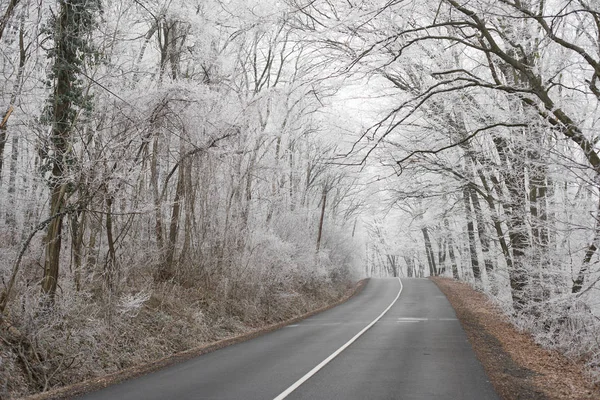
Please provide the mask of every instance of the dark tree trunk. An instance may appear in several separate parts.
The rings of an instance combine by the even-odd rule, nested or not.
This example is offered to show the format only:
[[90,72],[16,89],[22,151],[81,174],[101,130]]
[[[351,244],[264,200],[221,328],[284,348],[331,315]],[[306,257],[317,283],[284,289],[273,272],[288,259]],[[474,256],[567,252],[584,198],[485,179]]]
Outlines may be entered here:
[[449,223],[447,218],[444,218],[444,225],[446,229],[448,237],[448,254],[450,258],[452,269],[453,278],[458,280],[459,278],[458,268],[454,251],[454,240],[452,236]]
[[327,191],[328,193],[327,187],[324,187],[321,202],[321,210],[319,222],[318,233],[316,247],[316,251],[319,252],[321,244],[322,235],[323,229],[324,219],[326,207],[327,195]]
[[437,269],[435,259],[435,255],[433,251],[432,246],[427,227],[423,227],[422,232],[424,239],[425,249],[429,267],[429,271],[431,276],[437,276]]
[[471,201],[470,189],[469,185],[465,185],[463,189],[463,200],[465,208],[465,215],[467,223],[467,231],[469,243],[470,260],[474,278],[477,281],[481,282],[481,273],[477,251],[477,247],[475,234],[475,230],[472,212]]

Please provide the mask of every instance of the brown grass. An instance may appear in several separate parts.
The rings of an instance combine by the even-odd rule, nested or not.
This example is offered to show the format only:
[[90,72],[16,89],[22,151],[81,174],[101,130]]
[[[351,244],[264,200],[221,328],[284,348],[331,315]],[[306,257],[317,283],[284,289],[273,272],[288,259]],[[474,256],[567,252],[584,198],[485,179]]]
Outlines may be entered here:
[[544,399],[569,400],[585,400],[600,399],[600,388],[594,386],[586,379],[583,365],[570,360],[557,352],[544,349],[535,343],[531,335],[516,329],[499,309],[491,303],[485,295],[472,289],[468,284],[445,278],[431,278],[446,296],[452,305],[478,357],[485,369],[498,394],[504,399],[540,400]]
[[342,298],[328,305],[299,316],[277,323],[257,328],[245,333],[217,341],[172,355],[155,361],[130,368],[111,374],[79,383],[23,398],[23,400],[49,400],[69,398],[97,390],[167,367],[237,343],[243,342],[264,334],[281,328],[287,325],[292,324],[341,304],[357,294],[364,288],[367,280],[362,280],[350,288]]

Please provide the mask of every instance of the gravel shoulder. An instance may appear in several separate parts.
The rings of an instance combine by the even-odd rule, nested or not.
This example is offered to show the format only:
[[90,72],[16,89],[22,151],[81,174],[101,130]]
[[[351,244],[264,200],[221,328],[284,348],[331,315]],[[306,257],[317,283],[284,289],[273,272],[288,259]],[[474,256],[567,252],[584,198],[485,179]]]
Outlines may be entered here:
[[515,328],[501,311],[483,294],[474,290],[470,285],[452,279],[435,277],[431,278],[449,300],[459,319],[479,360],[483,365],[495,389],[502,399],[544,400],[585,400],[600,399],[600,388],[593,386],[585,376],[584,367],[556,352],[545,349],[536,344],[530,335]]

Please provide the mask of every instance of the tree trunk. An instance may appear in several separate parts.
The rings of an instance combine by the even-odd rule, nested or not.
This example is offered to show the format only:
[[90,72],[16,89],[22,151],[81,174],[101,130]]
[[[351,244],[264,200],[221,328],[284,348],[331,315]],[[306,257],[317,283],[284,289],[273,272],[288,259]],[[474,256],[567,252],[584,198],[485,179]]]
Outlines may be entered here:
[[106,216],[105,225],[107,237],[108,250],[107,259],[105,265],[105,281],[110,294],[114,293],[116,289],[116,285],[118,278],[118,268],[116,258],[116,252],[113,231],[112,211],[113,199],[112,195],[106,192]]
[[425,249],[429,267],[430,276],[437,276],[437,271],[435,259],[435,255],[433,251],[432,246],[427,227],[423,227],[422,232],[424,239]]
[[397,258],[399,256],[393,255],[389,255],[388,253],[387,258],[390,266],[391,272],[393,277],[398,277]]
[[[20,21],[19,42],[19,62],[17,74],[10,100],[9,106],[0,123],[0,187],[2,183],[3,162],[5,146],[8,136],[7,132],[8,128],[8,121],[14,110],[18,98],[21,92],[27,54],[27,50],[24,44],[24,15]],[[8,194],[8,205],[6,215],[6,223],[10,230],[11,240],[15,240],[16,227],[15,208],[16,178],[19,150],[19,137],[13,133],[12,138],[11,160],[9,173]],[[10,5],[16,5],[18,1],[12,0]],[[7,21],[7,15],[2,22],[4,25]],[[0,38],[4,27],[2,27],[0,33]]]
[[490,256],[490,242],[487,231],[485,221],[480,203],[479,198],[475,190],[471,190],[470,192],[477,225],[477,229],[483,255],[485,268],[489,278],[491,278],[493,272],[494,266]]
[[481,282],[481,273],[479,265],[479,261],[477,251],[477,247],[475,235],[475,231],[471,203],[471,189],[467,183],[463,189],[463,199],[465,210],[465,215],[467,223],[467,231],[469,243],[469,248],[471,264],[472,269],[474,278],[476,282]]
[[444,218],[444,225],[446,229],[448,237],[448,253],[451,261],[453,278],[457,280],[461,277],[459,277],[458,268],[454,251],[454,240],[450,228],[449,222],[447,218]]
[[600,241],[600,200],[599,198],[598,205],[595,226],[595,232],[594,237],[587,249],[579,272],[576,279],[573,281],[573,285],[571,290],[573,294],[579,293],[582,289],[585,281],[585,279],[589,272],[589,269],[592,258],[598,248],[598,244]]
[[157,133],[154,139],[153,146],[150,170],[151,174],[151,183],[154,201],[155,223],[155,232],[158,250],[158,254],[162,254],[164,250],[164,240],[162,218],[162,202],[158,185],[158,144],[159,138]]
[[14,12],[15,7],[19,4],[20,0],[10,0],[8,5],[4,14],[0,20],[0,39],[2,39],[4,32],[9,21]]
[[[73,121],[72,85],[76,78],[76,66],[72,64],[77,56],[77,49],[70,41],[74,39],[66,34],[74,28],[69,26],[74,13],[78,12],[77,5],[61,0],[59,14],[54,28],[55,52],[54,68],[55,78],[52,113],[51,118],[52,124],[51,139],[53,151],[53,155],[50,160],[52,167],[50,181],[51,191],[50,216],[57,215],[63,211],[67,184],[63,182],[67,167],[66,161]],[[45,241],[45,250],[44,273],[42,280],[42,292],[47,295],[52,303],[58,283],[60,256],[62,239],[61,235],[63,218],[61,216],[52,220],[48,226]]]
[[527,210],[522,163],[523,158],[517,154],[510,154],[508,143],[499,136],[494,136],[493,141],[501,160],[505,167],[501,172],[511,203],[505,207],[509,236],[510,247],[512,251],[512,269],[508,270],[514,309],[518,311],[523,309],[526,304],[526,299],[529,275],[525,257],[530,245],[526,223]]
[[196,193],[197,187],[193,184],[192,173],[194,160],[190,160],[185,173],[185,182],[183,194],[186,200],[184,203],[184,215],[185,215],[183,232],[184,236],[181,252],[179,256],[179,263],[183,264],[187,258],[192,244],[192,239],[193,235],[196,231],[195,214]]
[[323,229],[324,219],[326,206],[327,196],[328,190],[326,185],[323,190],[323,192],[321,202],[322,204],[320,217],[319,222],[317,241],[316,245],[316,249],[317,253],[318,253],[320,249]]
[[[62,228],[63,216],[61,215],[53,219],[48,225],[46,235],[44,241],[45,245],[44,274],[42,280],[42,292],[48,296],[51,303],[53,302],[57,287],[59,273],[60,255],[62,240]],[[63,210],[64,200],[66,185],[56,185],[52,189],[50,208],[50,216],[59,215]]]
[[71,215],[72,250],[73,268],[73,272],[75,287],[77,291],[81,291],[81,276],[82,262],[83,240],[85,229],[86,214],[83,212],[79,212]]
[[445,273],[446,269],[447,245],[447,240],[444,238],[440,238],[438,242],[438,275],[442,275]]
[[171,219],[169,229],[168,243],[167,246],[166,262],[162,270],[161,276],[162,280],[166,280],[171,279],[174,275],[174,266],[173,264],[177,238],[179,229],[179,224],[181,203],[184,191],[185,191],[185,172],[187,161],[182,161],[179,167],[178,178],[173,205]]
[[[496,235],[505,258],[506,265],[509,271],[512,270],[512,257],[506,241],[504,232],[494,201],[491,189],[483,172],[479,171],[478,175],[486,192],[486,196],[484,196],[489,208],[491,217],[496,233]],[[496,177],[492,173],[491,177],[494,185],[498,190],[498,195],[501,196],[500,185]]]
[[415,274],[415,271],[414,264],[412,256],[404,256],[405,262],[407,266],[407,276],[408,278],[412,278]]
[[10,231],[10,238],[14,243],[17,226],[15,207],[16,185],[16,179],[19,148],[19,140],[17,135],[13,135],[12,140],[11,161],[10,163],[8,188],[7,192],[8,196],[8,206],[6,209],[6,224]]

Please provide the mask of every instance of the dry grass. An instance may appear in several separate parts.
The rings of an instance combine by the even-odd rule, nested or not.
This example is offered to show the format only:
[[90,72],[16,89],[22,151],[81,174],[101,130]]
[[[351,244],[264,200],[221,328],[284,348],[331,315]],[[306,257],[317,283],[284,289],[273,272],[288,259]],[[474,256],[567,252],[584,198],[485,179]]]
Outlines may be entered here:
[[92,391],[149,373],[156,370],[205,354],[233,344],[245,341],[303,319],[338,305],[347,300],[362,290],[366,282],[364,279],[357,284],[350,287],[342,297],[321,306],[301,315],[297,315],[282,322],[265,325],[252,329],[245,329],[245,333],[231,335],[225,339],[215,340],[210,343],[199,346],[150,362],[141,364],[110,374],[46,392],[27,397],[26,400],[43,400],[68,398]]
[[477,355],[499,395],[504,399],[543,400],[587,400],[600,399],[600,388],[594,386],[586,377],[584,365],[570,360],[557,352],[544,349],[535,343],[531,335],[517,330],[508,320],[498,308],[493,305],[485,295],[472,289],[468,284],[445,278],[432,278],[451,303]]

